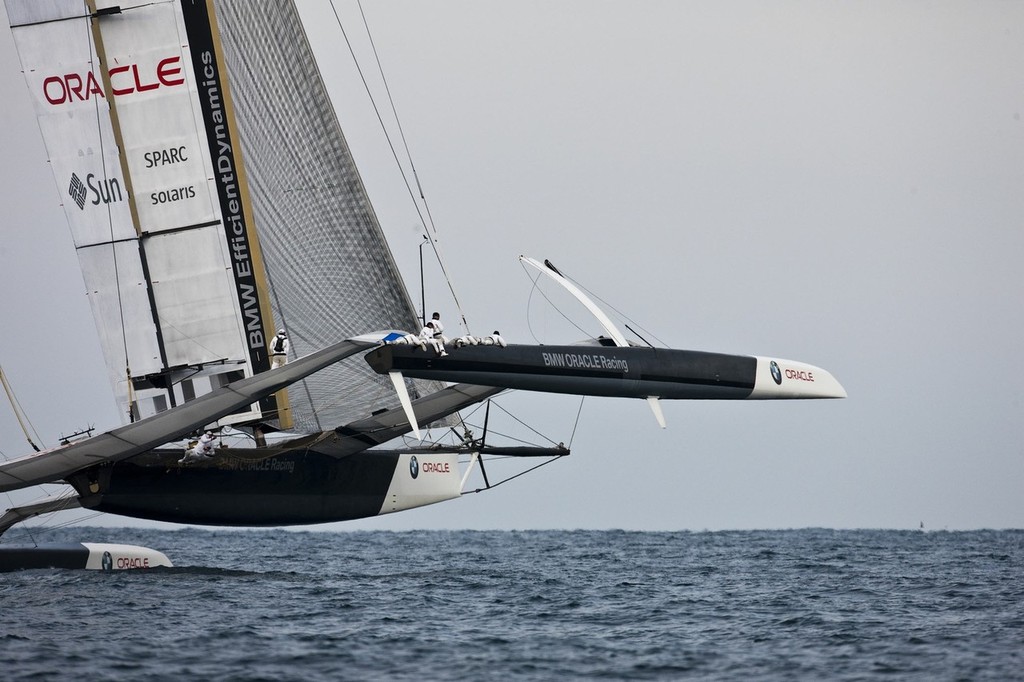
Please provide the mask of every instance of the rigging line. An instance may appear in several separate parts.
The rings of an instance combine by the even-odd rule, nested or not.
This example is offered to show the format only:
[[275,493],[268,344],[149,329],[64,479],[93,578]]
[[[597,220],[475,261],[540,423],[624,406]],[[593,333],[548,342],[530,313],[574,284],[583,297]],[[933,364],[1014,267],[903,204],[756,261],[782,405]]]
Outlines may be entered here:
[[643,343],[652,348],[654,347],[645,337],[638,332],[628,323],[624,323],[624,326],[641,340]]
[[538,443],[529,441],[489,427],[488,436],[496,436],[525,445],[533,447],[543,447]]
[[369,28],[367,19],[360,0],[356,0],[378,69],[383,85],[388,96],[389,103],[398,129],[400,138],[412,171],[416,186],[424,205],[431,228],[434,228],[433,220],[429,210],[423,190],[419,180],[403,128],[397,110],[395,103],[385,76],[376,46]]
[[440,251],[438,240],[438,233],[413,160],[394,100],[391,93],[362,5],[360,0],[356,0],[363,22],[377,65],[381,80],[386,92],[399,133],[413,176],[421,200],[428,219],[426,225],[433,234],[432,247],[460,315],[461,322],[466,334],[471,334],[464,312],[456,294],[451,279]]
[[[433,233],[433,237],[429,240],[459,313],[462,325],[467,334],[471,334],[460,302],[456,294],[450,277],[439,249],[436,229],[433,224],[432,219],[428,221],[424,217],[398,155],[397,151],[385,124],[380,111],[370,89],[351,42],[343,26],[333,0],[331,0],[331,6],[338,26],[341,31],[354,63],[371,103],[394,159],[398,167],[404,183],[422,225],[427,229],[428,223]],[[429,214],[429,209],[424,198],[424,206]],[[366,28],[369,36],[368,24]],[[373,52],[376,56],[376,48]],[[416,181],[419,186],[418,177]],[[383,70],[381,74],[383,80]],[[397,121],[397,112],[395,116]],[[360,4],[360,12],[362,8]]]
[[[59,499],[63,499],[67,502],[71,501],[77,493],[73,489],[67,488],[59,494],[50,496]],[[17,506],[9,490],[5,494],[8,500],[9,509],[15,509]],[[33,544],[37,544],[34,537],[31,534],[29,526],[20,526],[28,532],[29,536],[32,540]],[[58,511],[64,511],[68,509],[66,505],[60,509],[56,509],[46,513],[54,513]],[[39,514],[24,517],[16,523],[22,523],[33,516],[39,516]],[[44,493],[49,494],[45,485],[40,485]],[[4,531],[0,530],[0,536],[4,535]],[[41,523],[39,527],[45,524]]]
[[[556,312],[557,312],[570,324],[586,336],[592,336],[591,332],[589,332],[581,327],[561,310],[544,291],[537,283],[540,277],[539,273],[534,277],[528,272],[525,265],[521,262],[520,265],[524,272],[529,277],[533,277],[534,289],[540,293]],[[540,343],[532,329],[532,325],[530,325],[531,335],[533,335],[534,340]],[[532,302],[532,289],[530,299]],[[527,317],[529,325],[529,314]],[[528,307],[530,302],[528,300]]]
[[384,123],[380,112],[370,90],[368,83],[357,58],[352,45],[342,24],[333,0],[331,0],[331,6],[338,26],[341,31],[354,63],[374,110],[393,156],[398,166],[407,189],[421,222],[425,226],[426,224],[414,194],[402,167],[396,150]]
[[[58,524],[51,524],[47,521],[42,521],[39,525],[33,526],[22,525],[21,528],[27,533],[34,543],[36,542],[34,538],[31,534],[31,530],[39,531],[44,534],[67,527],[75,525],[104,515],[104,512],[95,512],[64,521]],[[61,511],[68,511],[67,510],[55,510],[53,513]],[[16,539],[20,536],[13,536]]]
[[586,396],[581,396],[580,403],[578,411],[571,436],[570,437],[569,444],[570,450],[574,440],[575,434],[579,423],[582,410],[584,402]]
[[[659,338],[650,330],[646,328],[597,294],[589,289],[581,283],[577,281],[560,270],[561,274],[567,279],[594,298],[613,311],[621,318],[631,323],[651,336],[661,343],[664,348],[669,346]],[[651,344],[638,333],[634,330],[630,329],[632,331],[646,343],[650,346]]]
[[[67,511],[68,507],[66,505],[61,508],[22,517],[17,523],[23,524],[19,526],[29,538],[34,546],[38,547],[38,543],[32,531],[37,530],[43,533],[52,531],[52,530],[70,525],[85,519],[71,519],[59,525],[50,525],[50,519],[55,518],[49,515],[62,511]],[[63,498],[66,503],[70,503],[76,494],[72,489],[63,493],[56,498]],[[46,519],[40,519],[39,525],[33,527],[26,522],[32,518],[38,518],[45,515]],[[22,536],[15,535],[13,539],[17,540]],[[95,516],[99,515],[103,512],[97,512],[92,515]],[[11,498],[9,491],[7,494],[9,501]],[[15,506],[12,499],[12,508]]]
[[41,438],[25,412],[9,384],[1,365],[0,368],[0,382],[4,389],[15,416],[28,442],[37,453],[41,450],[32,439],[29,429],[34,433],[37,440],[45,446],[45,444]]
[[540,437],[546,440],[550,443],[554,445],[555,441],[549,438],[524,422],[502,406],[495,403],[495,407],[502,410],[504,412],[510,417]]
[[[528,327],[530,331],[531,336],[536,343],[540,345],[540,341],[533,329],[531,319],[529,314],[532,307],[532,300],[534,292],[537,290],[538,286],[539,272],[532,280],[533,285],[531,288],[527,303],[527,315],[526,315]],[[528,278],[530,278],[530,274],[525,272],[525,266],[523,269]]]
[[563,456],[559,455],[551,458],[532,467],[510,477],[502,480],[486,488],[478,488],[469,492],[474,493],[478,493],[495,488],[504,483],[508,482],[532,472],[559,459]]

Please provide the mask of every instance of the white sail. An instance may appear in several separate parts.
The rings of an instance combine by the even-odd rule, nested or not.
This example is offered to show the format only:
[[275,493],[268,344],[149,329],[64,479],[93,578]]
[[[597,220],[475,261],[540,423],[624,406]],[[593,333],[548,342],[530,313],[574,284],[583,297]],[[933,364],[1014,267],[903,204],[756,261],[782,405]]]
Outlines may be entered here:
[[[136,374],[159,372],[161,365],[147,282],[144,275],[128,201],[128,194],[102,84],[94,67],[97,61],[89,22],[80,18],[86,13],[83,1],[44,3],[10,0],[7,4],[8,14],[54,177],[81,264],[86,287],[116,394],[127,397],[126,366],[131,366]],[[107,275],[118,264],[120,287]]]
[[[6,0],[9,17],[82,270],[112,382],[124,413],[142,418],[268,368],[267,343],[277,325],[287,327],[295,356],[374,328],[417,328],[414,308],[364,190],[293,3],[204,2],[118,3],[108,0]],[[347,363],[312,377],[291,390],[292,411],[281,394],[223,421],[275,420],[287,427],[293,414],[302,430],[322,430],[364,415],[369,408],[393,407],[393,399],[364,363]]]
[[203,118],[203,103],[199,96],[201,73],[194,73],[189,34],[177,4],[144,4],[137,7],[121,7],[122,13],[96,19],[98,41],[116,119],[138,228],[159,325],[165,367],[197,366],[220,362],[244,366],[246,375],[253,373],[237,298],[230,276],[232,262],[221,214],[217,182]]
[[[8,14],[80,262],[110,376],[126,417],[130,405],[135,417],[145,417],[267,367],[264,323],[257,313],[255,326],[247,317],[232,247],[234,225],[225,220],[211,146],[183,12],[184,3],[119,5],[116,12],[103,12],[115,3],[56,0],[51,3],[8,0]],[[261,416],[255,405],[229,421],[250,420]]]

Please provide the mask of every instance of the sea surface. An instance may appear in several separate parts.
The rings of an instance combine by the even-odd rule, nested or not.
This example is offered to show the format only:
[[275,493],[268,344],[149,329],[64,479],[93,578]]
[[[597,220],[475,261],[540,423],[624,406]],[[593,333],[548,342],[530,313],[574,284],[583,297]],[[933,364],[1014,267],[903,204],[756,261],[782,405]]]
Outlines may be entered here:
[[0,574],[0,679],[169,680],[596,680],[607,679],[1024,680],[1024,531],[931,532],[807,530],[720,532],[531,531],[315,532],[77,528],[47,533],[45,540],[137,543],[166,552],[176,568],[121,572],[34,570]]

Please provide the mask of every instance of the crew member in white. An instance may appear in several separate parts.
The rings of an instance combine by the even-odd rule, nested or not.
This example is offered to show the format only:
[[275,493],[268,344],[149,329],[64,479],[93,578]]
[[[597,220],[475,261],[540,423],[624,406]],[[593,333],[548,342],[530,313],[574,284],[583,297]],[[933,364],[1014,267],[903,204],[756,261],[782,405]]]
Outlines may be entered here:
[[434,322],[429,320],[420,332],[420,337],[423,342],[430,345],[441,356],[448,356],[443,344],[436,336]]
[[199,438],[198,442],[193,449],[187,451],[185,456],[179,460],[179,463],[184,463],[196,459],[206,459],[212,457],[215,453],[214,444],[215,438],[212,432],[208,430]]
[[482,338],[479,342],[483,345],[496,345],[502,347],[506,347],[507,343],[500,334],[498,330],[495,330],[492,335]]
[[271,357],[271,369],[275,369],[286,364],[288,355],[290,348],[290,342],[284,329],[279,329],[277,335],[271,341],[270,347]]
[[431,322],[433,326],[433,338],[442,344],[446,344],[448,340],[444,335],[444,326],[440,319],[440,314],[434,311]]

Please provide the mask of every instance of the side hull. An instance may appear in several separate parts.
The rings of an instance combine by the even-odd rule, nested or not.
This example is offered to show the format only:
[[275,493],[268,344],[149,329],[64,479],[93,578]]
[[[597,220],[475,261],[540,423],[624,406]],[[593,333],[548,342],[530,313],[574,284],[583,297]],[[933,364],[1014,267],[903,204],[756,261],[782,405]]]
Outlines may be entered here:
[[5,572],[30,569],[51,568],[102,570],[106,571],[171,567],[172,564],[164,554],[158,551],[143,547],[131,545],[102,543],[71,543],[67,544],[48,544],[28,546],[0,546],[0,572]]

